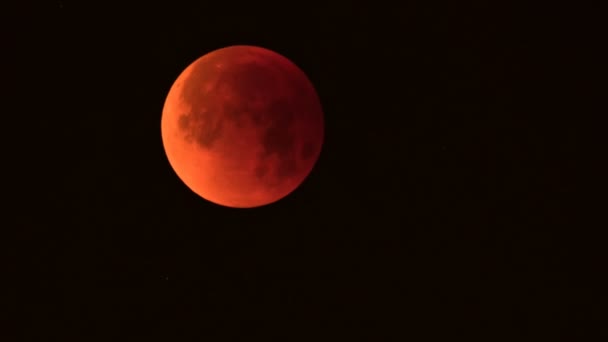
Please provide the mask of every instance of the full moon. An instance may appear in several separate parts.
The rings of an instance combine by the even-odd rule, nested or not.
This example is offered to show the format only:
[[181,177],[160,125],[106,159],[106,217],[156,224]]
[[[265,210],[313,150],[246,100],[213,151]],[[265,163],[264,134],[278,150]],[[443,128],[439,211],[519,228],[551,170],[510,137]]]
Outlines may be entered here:
[[180,74],[170,89],[163,107],[161,126],[162,141],[169,163],[184,184],[201,197],[219,205],[236,208],[249,208],[263,206],[280,200],[295,190],[311,172],[320,154],[324,137],[324,120],[320,100],[312,84],[303,71],[284,56],[261,47],[238,45],[215,50],[197,59]]

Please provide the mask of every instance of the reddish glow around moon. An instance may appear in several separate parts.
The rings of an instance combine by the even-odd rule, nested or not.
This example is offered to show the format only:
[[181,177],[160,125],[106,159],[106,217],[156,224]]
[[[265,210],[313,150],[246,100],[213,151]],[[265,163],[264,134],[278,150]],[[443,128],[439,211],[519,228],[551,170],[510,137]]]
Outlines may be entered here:
[[324,136],[324,122],[320,101],[314,88],[303,71],[286,58],[270,50],[252,46],[230,46],[212,52],[196,60],[181,73],[170,89],[163,108],[161,127],[163,145],[170,164],[178,176],[190,189],[203,198],[220,205],[238,208],[248,208],[266,205],[279,200],[294,191],[310,173],[320,154]]

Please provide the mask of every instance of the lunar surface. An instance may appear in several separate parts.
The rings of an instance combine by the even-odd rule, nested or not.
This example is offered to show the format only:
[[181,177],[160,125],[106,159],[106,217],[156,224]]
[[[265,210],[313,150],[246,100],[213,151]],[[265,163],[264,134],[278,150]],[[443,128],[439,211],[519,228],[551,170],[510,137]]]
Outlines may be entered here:
[[230,46],[212,52],[196,60],[181,73],[169,91],[162,113],[161,128],[163,144],[170,164],[180,179],[194,192],[207,200],[223,206],[239,208],[248,208],[266,205],[279,200],[294,191],[310,173],[320,155],[324,136],[324,125],[322,108],[315,89],[303,71],[285,57],[267,49],[251,46]]

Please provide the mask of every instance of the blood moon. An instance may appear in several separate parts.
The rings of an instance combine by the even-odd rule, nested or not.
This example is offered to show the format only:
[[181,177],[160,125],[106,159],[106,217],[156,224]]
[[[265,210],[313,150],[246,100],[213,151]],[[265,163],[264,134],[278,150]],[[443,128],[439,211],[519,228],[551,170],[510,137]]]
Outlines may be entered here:
[[200,196],[219,205],[238,208],[248,208],[266,205],[282,199],[298,187],[310,173],[320,154],[324,136],[324,124],[322,108],[316,91],[304,72],[288,59],[270,50],[255,46],[237,45],[215,50],[197,59],[182,72],[171,87],[164,104],[161,122],[162,141],[169,162],[180,179],[193,191]]

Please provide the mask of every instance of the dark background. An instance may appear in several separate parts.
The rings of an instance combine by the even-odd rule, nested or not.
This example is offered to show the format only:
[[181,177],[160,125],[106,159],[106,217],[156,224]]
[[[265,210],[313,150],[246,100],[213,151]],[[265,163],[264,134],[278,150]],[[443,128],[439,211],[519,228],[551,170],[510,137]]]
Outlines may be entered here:
[[[281,7],[230,3],[221,6],[205,2],[189,6],[154,4],[130,7],[117,3],[95,5],[65,0],[3,12],[6,95],[15,115],[6,113],[4,132],[6,154],[15,161],[6,165],[7,237],[6,279],[14,281],[19,291],[6,293],[11,341],[133,341],[159,339],[174,341],[326,340],[339,341],[439,341],[446,338],[491,341],[567,341],[592,333],[582,327],[596,322],[586,305],[606,306],[605,297],[592,296],[582,279],[592,270],[573,256],[595,251],[584,246],[573,225],[579,133],[572,119],[575,100],[563,85],[578,74],[568,67],[581,40],[571,28],[576,18],[571,11],[511,4],[399,2],[387,7],[369,5],[285,3]],[[319,162],[303,186],[282,201],[254,210],[227,209],[204,201],[185,187],[173,172],[165,156],[160,135],[160,118],[165,96],[176,77],[191,61],[212,50],[234,44],[260,45],[280,53],[298,64],[315,84],[324,106],[326,125],[325,144]]]

